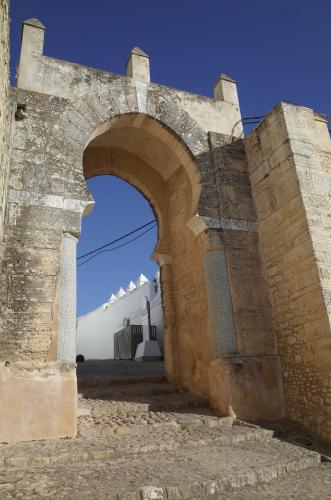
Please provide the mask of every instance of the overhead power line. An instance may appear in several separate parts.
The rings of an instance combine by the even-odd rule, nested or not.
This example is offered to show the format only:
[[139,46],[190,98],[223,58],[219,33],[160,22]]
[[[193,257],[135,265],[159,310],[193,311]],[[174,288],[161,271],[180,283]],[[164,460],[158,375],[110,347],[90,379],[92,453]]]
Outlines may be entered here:
[[156,218],[147,223],[137,228],[136,228],[129,232],[105,244],[97,248],[78,257],[77,256],[77,260],[83,259],[84,258],[99,251],[120,241],[152,224],[156,222]]
[[92,255],[84,261],[78,264],[77,267],[79,267],[87,263],[99,255],[103,253],[113,251],[120,248],[125,246],[138,239],[156,227],[156,224],[155,224],[142,233],[128,241],[122,244],[112,248],[105,248]]
[[266,117],[264,116],[254,116],[250,117],[245,117],[241,120],[244,126],[245,125],[258,124]]
[[[87,253],[78,257],[77,261],[82,259],[88,257],[85,261],[79,263],[77,267],[79,267],[85,264],[96,257],[102,253],[112,251],[118,249],[127,245],[138,239],[156,227],[156,221],[155,219],[121,236],[110,242]],[[107,248],[122,240],[148,226],[152,226],[145,231],[133,238],[120,245],[115,246],[117,247]]]

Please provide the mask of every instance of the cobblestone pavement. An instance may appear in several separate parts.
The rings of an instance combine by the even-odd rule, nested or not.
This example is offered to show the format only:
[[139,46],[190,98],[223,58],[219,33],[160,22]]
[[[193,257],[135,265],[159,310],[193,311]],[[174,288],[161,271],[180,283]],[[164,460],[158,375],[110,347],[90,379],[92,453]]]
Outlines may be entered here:
[[23,466],[46,465],[56,463],[68,463],[101,460],[118,456],[159,451],[172,451],[181,448],[194,448],[214,444],[230,445],[239,442],[265,440],[271,437],[268,431],[237,426],[223,425],[217,427],[201,426],[184,428],[179,424],[172,423],[170,427],[145,425],[142,429],[134,429],[134,434],[125,426],[108,438],[90,439],[78,438],[74,440],[68,439],[39,441],[6,445],[0,445],[1,466],[23,467]]
[[292,445],[281,443],[276,440],[270,440],[267,445],[263,442],[243,442],[228,446],[201,446],[197,454],[197,449],[180,449],[175,451],[143,454],[115,458],[106,461],[60,465],[56,464],[42,467],[34,467],[23,469],[9,469],[0,472],[0,498],[103,498],[114,497],[115,493],[123,500],[130,493],[129,498],[139,498],[141,488],[149,486],[162,489],[163,495],[172,498],[203,498],[207,488],[235,488],[247,482],[266,481],[288,470],[296,470],[318,464],[318,457],[305,450],[299,450]]
[[0,445],[0,499],[107,499],[118,500],[197,499],[212,498],[226,500],[331,499],[331,463],[320,463],[320,455],[309,450],[318,446],[301,436],[306,448],[286,441],[295,441],[299,431],[283,421],[273,426],[283,441],[272,438],[274,431],[220,417],[207,407],[204,398],[192,396],[164,382],[162,363],[140,364],[129,362],[87,362],[79,365],[80,390],[78,427],[80,438]]
[[[45,471],[41,470],[32,470],[27,473],[18,471],[4,477],[0,472],[0,500],[19,498],[28,500],[48,498],[52,499],[70,499],[74,500],[85,499],[106,499],[117,500],[116,496],[112,494],[112,486],[109,472],[112,468],[112,463],[105,463],[85,466],[54,467]],[[238,490],[223,492],[213,498],[223,500],[229,499],[234,500],[331,500],[331,464],[323,464],[318,467],[289,474],[264,484],[242,488]],[[121,496],[127,500],[142,498],[136,494],[127,492],[127,496]],[[181,498],[208,498],[203,496],[185,496]],[[181,491],[183,496],[185,486]]]
[[238,490],[230,493],[222,494],[217,498],[221,500],[229,499],[234,500],[287,500],[291,499],[296,500],[331,500],[331,463],[325,463],[317,467],[311,468],[307,470],[303,470],[296,473],[291,473],[265,484]]

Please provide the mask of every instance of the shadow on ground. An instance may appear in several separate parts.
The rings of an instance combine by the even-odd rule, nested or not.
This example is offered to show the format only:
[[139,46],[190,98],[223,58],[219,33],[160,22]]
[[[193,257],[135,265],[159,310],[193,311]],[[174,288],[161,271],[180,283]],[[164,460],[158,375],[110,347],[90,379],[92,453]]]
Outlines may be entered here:
[[[126,360],[93,360],[78,363],[77,368],[78,389],[80,397],[104,401],[136,403],[148,405],[151,412],[174,411],[178,413],[185,413],[189,410],[190,414],[203,416],[208,415],[216,415],[216,413],[208,407],[208,398],[190,394],[184,390],[167,384],[165,375],[164,362],[160,361],[150,362],[138,362]],[[321,454],[323,460],[331,462],[331,446],[321,441],[311,432],[288,420],[283,420],[272,422],[259,421],[255,422],[243,422],[243,425],[251,425],[274,431],[274,436],[278,439]]]

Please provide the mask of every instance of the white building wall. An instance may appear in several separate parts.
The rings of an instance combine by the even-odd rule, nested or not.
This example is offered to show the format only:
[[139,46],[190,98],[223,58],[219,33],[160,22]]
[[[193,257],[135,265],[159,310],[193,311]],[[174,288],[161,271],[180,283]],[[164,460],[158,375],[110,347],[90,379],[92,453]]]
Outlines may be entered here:
[[157,273],[155,280],[150,282],[145,276],[141,275],[135,283],[131,282],[125,292],[122,287],[116,294],[110,297],[109,301],[96,309],[77,319],[76,353],[81,354],[87,359],[114,359],[114,334],[124,327],[123,321],[126,318],[130,320],[130,324],[148,325],[147,315],[143,308],[143,300],[145,296],[150,300],[151,306],[151,323],[157,327],[157,337],[159,341],[161,352],[163,352],[163,333],[164,327],[159,274]]

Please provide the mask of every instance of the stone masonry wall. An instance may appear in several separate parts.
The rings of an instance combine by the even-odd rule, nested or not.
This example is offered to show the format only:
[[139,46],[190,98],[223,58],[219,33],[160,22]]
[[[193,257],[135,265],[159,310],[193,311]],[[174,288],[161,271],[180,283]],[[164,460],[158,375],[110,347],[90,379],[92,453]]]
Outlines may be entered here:
[[[62,350],[75,336],[74,286],[65,287],[68,267],[74,276],[75,252],[65,253],[65,242],[79,237],[82,216],[91,201],[86,184],[83,167],[84,150],[102,149],[108,172],[121,176],[142,190],[159,209],[161,236],[155,255],[162,268],[161,276],[166,319],[167,373],[173,373],[173,380],[195,392],[214,395],[214,406],[224,412],[252,418],[280,418],[284,413],[279,356],[280,352],[289,417],[317,430],[320,436],[331,437],[330,324],[328,314],[330,307],[330,201],[330,142],[324,121],[310,110],[282,104],[243,142],[234,128],[240,116],[238,103],[209,99],[162,86],[43,57],[44,26],[36,19],[25,21],[18,85],[14,97],[26,107],[23,119],[15,122],[5,220],[1,299],[5,305],[5,326],[1,335],[0,361],[6,362],[0,387],[7,387],[6,377],[15,375],[17,366],[46,366],[51,400],[54,404],[54,419],[48,417],[41,437],[53,437],[53,420],[70,423],[57,436],[75,435],[76,387],[73,363],[62,372],[68,360]],[[40,393],[40,377],[37,371],[29,381],[29,392],[24,388],[19,402],[30,408],[32,395]],[[12,390],[2,399],[1,405],[13,412],[12,396],[15,392],[16,378]],[[140,168],[119,165],[135,155],[140,159]],[[22,435],[24,439],[35,438],[28,422]],[[6,413],[4,437],[8,435],[11,418]],[[36,415],[49,403],[43,397]],[[67,375],[70,380],[70,394],[65,389]],[[60,404],[70,409],[69,420]],[[62,305],[72,304],[69,313]],[[38,421],[32,411],[31,422]],[[6,186],[6,167],[3,180]]]
[[9,69],[9,0],[0,0],[0,66],[1,70],[0,79],[0,242],[2,238],[5,200],[6,192],[6,186],[8,174],[10,153],[10,131],[11,127],[10,98]]
[[330,264],[331,244],[330,240],[331,238],[331,142],[327,126],[324,120],[321,121],[315,114],[315,120],[316,133],[319,134],[319,130],[321,126],[323,127],[322,134],[316,137],[323,138],[319,143],[317,151],[319,166],[319,172],[320,176],[319,183],[319,187],[322,191],[318,199],[317,215],[319,219],[320,223],[318,230],[316,229],[315,233],[319,240],[315,242],[315,251],[318,258],[318,265],[326,306],[328,313],[330,323],[331,321],[331,268]]
[[241,140],[224,145],[222,149],[215,148],[214,159],[217,172],[217,180],[221,190],[219,204],[220,217],[234,218],[238,222],[221,229],[219,235],[222,246],[227,249],[227,258],[235,324],[237,335],[239,353],[244,356],[272,355],[277,352],[271,318],[271,312],[261,269],[261,264],[257,248],[256,215],[249,181],[247,161],[243,144]]
[[[9,168],[11,133],[11,110],[10,95],[9,72],[9,0],[0,0],[0,289],[3,290],[5,278],[2,269],[2,265],[4,249],[2,244],[5,208],[6,203],[7,183]],[[0,293],[0,333],[3,329],[4,319],[4,293]]]
[[317,131],[313,110],[282,103],[276,107],[245,141],[249,163],[250,177],[258,220],[259,246],[269,291],[281,360],[288,417],[317,432],[324,439],[331,439],[331,342],[330,319],[326,310],[330,307],[330,268],[331,264],[330,221],[330,155],[331,145],[326,126]]
[[[49,175],[44,174],[44,155],[47,139],[45,132],[49,130],[58,113],[62,111],[64,104],[62,100],[43,95],[27,94],[18,90],[18,99],[26,105],[26,119],[16,122],[15,132],[13,140],[7,202],[6,227],[4,242],[6,249],[4,255],[3,274],[6,278],[6,285],[3,289],[3,298],[6,304],[6,325],[2,338],[0,359],[28,361],[54,361],[57,357],[56,351],[57,313],[57,302],[59,282],[59,263],[62,234],[67,230],[80,232],[80,218],[73,212],[63,209],[63,196],[53,196],[64,191],[64,182],[59,177],[59,168],[54,171],[49,163]],[[38,202],[46,193],[54,195],[47,198],[51,206],[45,206],[45,201]]]
[[277,350],[272,323],[271,310],[258,251],[258,240],[255,210],[249,181],[247,160],[242,140],[231,141],[230,137],[220,134],[210,134],[210,145],[212,158],[208,162],[213,166],[214,174],[210,180],[216,188],[214,217],[219,221],[215,226],[211,246],[215,249],[222,249],[225,253],[227,271],[231,296],[234,326],[238,353],[243,356],[275,355]]

